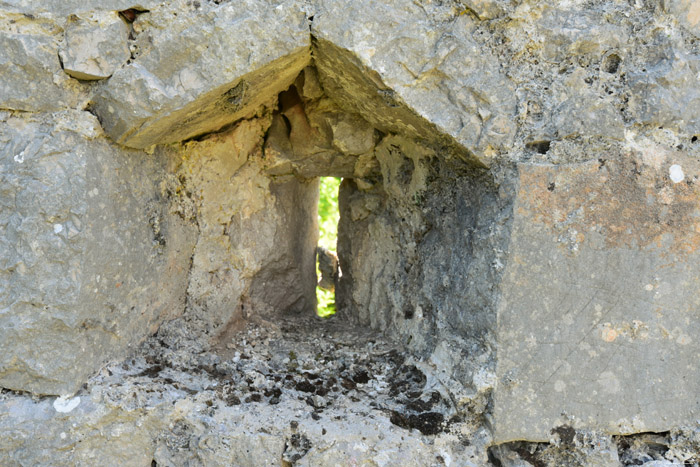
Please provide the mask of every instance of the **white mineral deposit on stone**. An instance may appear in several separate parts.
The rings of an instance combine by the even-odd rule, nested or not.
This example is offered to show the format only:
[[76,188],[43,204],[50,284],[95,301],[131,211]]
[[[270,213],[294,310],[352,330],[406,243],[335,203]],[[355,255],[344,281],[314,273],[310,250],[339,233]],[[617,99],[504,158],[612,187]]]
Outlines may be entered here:
[[677,164],[675,164],[670,167],[669,171],[669,175],[671,179],[674,183],[678,183],[684,180],[684,174],[681,166]]
[[69,398],[69,396],[60,396],[54,401],[53,406],[56,411],[60,413],[68,413],[75,409],[80,403],[80,397]]
[[63,228],[62,224],[54,224],[53,229],[53,230],[55,234],[60,234],[58,233],[62,232]]
[[15,162],[19,163],[23,163],[24,161],[24,151],[22,151],[22,152],[14,156],[14,158]]

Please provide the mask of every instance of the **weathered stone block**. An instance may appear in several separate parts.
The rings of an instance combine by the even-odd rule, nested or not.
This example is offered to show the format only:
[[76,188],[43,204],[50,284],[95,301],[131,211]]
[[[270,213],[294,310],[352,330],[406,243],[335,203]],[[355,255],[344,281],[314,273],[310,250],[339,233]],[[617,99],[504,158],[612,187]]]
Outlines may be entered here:
[[[312,25],[312,31],[316,39],[315,56],[320,78],[326,92],[348,110],[357,113],[380,129],[473,152],[478,163],[489,165],[495,149],[503,147],[513,140],[515,129],[513,121],[516,103],[513,83],[500,71],[497,60],[471,37],[474,23],[467,15],[458,16],[447,26],[430,17],[420,5],[409,1],[379,2],[371,0],[351,2],[330,0],[324,2]],[[404,28],[411,24],[411,34],[406,34]],[[377,19],[367,23],[368,16]]]
[[0,386],[40,394],[70,393],[77,390],[87,377],[107,361],[125,355],[129,348],[154,331],[164,318],[176,316],[183,308],[185,285],[194,240],[193,229],[178,217],[168,213],[168,202],[161,196],[159,184],[164,167],[153,157],[139,151],[125,151],[109,143],[103,136],[96,118],[87,112],[68,111],[51,115],[13,116],[5,114],[0,120],[0,231],[0,330]]
[[636,70],[629,73],[629,78],[631,91],[629,105],[630,113],[636,116],[639,121],[662,127],[679,130],[690,134],[700,132],[700,115],[697,111],[700,101],[700,91],[695,84],[700,70],[700,56],[668,50],[660,57],[654,57],[643,71]]
[[180,141],[213,131],[256,112],[262,105],[275,106],[278,93],[287,88],[310,61],[308,25],[303,11],[295,0],[285,1],[273,8],[263,0],[247,0],[243,2],[226,3],[219,6],[207,4],[189,14],[181,14],[180,5],[165,5],[139,17],[135,24],[140,31],[135,40],[136,59],[131,64],[116,71],[95,97],[95,109],[107,133],[116,141],[127,146],[143,148],[151,145]]
[[700,414],[697,390],[700,378],[697,360],[700,310],[700,207],[699,162],[681,152],[671,152],[651,144],[631,144],[623,154],[600,154],[597,160],[571,165],[520,165],[509,250],[502,282],[497,331],[497,384],[494,394],[494,434],[496,442],[524,439],[547,442],[559,424],[605,430],[609,433],[660,432],[685,423],[694,423]]
[[64,46],[59,52],[63,65],[64,71],[72,77],[83,80],[95,80],[107,78],[112,75],[117,68],[125,63],[130,57],[130,53],[127,43],[129,29],[123,19],[115,12],[107,12],[99,13],[95,12],[82,18],[72,14],[67,20]]
[[62,81],[71,80],[62,72],[57,53],[57,44],[51,36],[31,33],[17,33],[0,31],[0,95],[0,108],[27,111],[54,111],[70,106],[75,100]]

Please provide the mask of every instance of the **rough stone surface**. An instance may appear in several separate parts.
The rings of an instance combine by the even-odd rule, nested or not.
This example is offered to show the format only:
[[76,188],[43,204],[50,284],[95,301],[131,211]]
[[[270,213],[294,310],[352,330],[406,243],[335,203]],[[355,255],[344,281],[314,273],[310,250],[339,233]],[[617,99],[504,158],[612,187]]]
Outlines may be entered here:
[[[384,131],[400,132],[416,138],[460,148],[475,153],[478,163],[487,164],[496,148],[502,148],[512,141],[515,129],[513,122],[516,108],[513,84],[500,72],[497,63],[487,50],[481,49],[472,37],[474,25],[466,16],[458,16],[448,23],[436,19],[418,3],[407,1],[385,2],[365,1],[347,2],[330,0],[324,2],[312,25],[315,40],[314,54],[322,83],[327,93],[347,109],[358,113]],[[412,30],[409,35],[403,31],[409,25]],[[367,23],[367,17],[377,18]]]
[[264,152],[264,157],[267,173],[274,176],[293,174],[303,177],[331,176],[340,177],[368,176],[372,170],[378,166],[370,161],[376,161],[374,150],[378,137],[378,132],[374,127],[358,115],[343,112],[335,101],[322,94],[317,96],[308,88],[317,89],[320,85],[317,80],[315,68],[306,68],[291,88],[281,94],[279,112],[274,115],[266,137]]
[[88,2],[81,0],[44,0],[38,3],[32,0],[2,0],[0,3],[0,10],[25,14],[31,14],[54,15],[57,17],[66,17],[72,14],[80,13],[92,10],[103,11],[120,11],[132,8],[143,10],[147,10],[157,6],[163,2],[159,0],[92,0]]
[[18,15],[5,15],[0,13],[0,24],[6,27],[0,28],[0,67],[0,109],[11,109],[25,111],[54,111],[76,105],[78,98],[71,88],[70,78],[62,72],[57,52],[57,38],[53,34],[61,30],[54,22],[34,20]]
[[124,20],[115,12],[108,12],[104,13],[93,13],[82,18],[75,15],[69,16],[66,28],[64,47],[59,52],[64,71],[72,77],[83,80],[97,80],[110,77],[116,69],[125,63],[131,56],[127,43],[129,28]]
[[[144,0],[54,1],[0,0],[0,319],[0,386],[28,393],[2,392],[0,459],[21,465],[102,464],[329,464],[353,461],[390,465],[648,465],[697,464],[697,284],[699,127],[697,1],[574,0],[563,2],[492,0]],[[329,336],[310,318],[315,302],[316,207],[319,176],[342,176],[338,254],[343,276],[336,285],[338,313]],[[79,43],[97,45],[89,19],[108,17],[119,28],[120,57],[99,82],[70,78],[58,58]],[[343,398],[321,393],[332,377],[341,383]],[[379,381],[408,382],[396,395]],[[285,427],[310,409],[308,424]],[[330,425],[318,424],[328,406]]]
[[209,2],[175,2],[152,8],[149,13],[140,15],[134,24],[136,39],[132,45],[135,61],[117,71],[96,96],[94,108],[109,135],[120,144],[142,148],[156,144],[180,141],[220,129],[226,125],[254,113],[264,104],[273,105],[278,93],[288,87],[310,60],[308,27],[304,13],[296,0],[281,2],[273,7],[264,0],[247,0],[242,2],[216,4]]
[[499,188],[488,173],[474,169],[464,163],[448,164],[432,150],[408,139],[392,136],[381,141],[375,152],[380,168],[379,181],[362,188],[353,180],[342,181],[339,200],[340,212],[338,253],[342,274],[337,290],[338,307],[363,324],[383,330],[392,335],[413,351],[442,368],[445,383],[460,381],[453,389],[457,405],[479,411],[485,407],[494,381],[492,347],[496,316],[497,289],[509,233],[508,204],[500,201],[508,199],[508,187]]
[[230,132],[214,135],[199,142],[191,142],[183,146],[163,147],[162,156],[173,163],[170,190],[173,208],[197,226],[198,235],[188,279],[188,306],[183,320],[192,324],[187,326],[190,333],[201,333],[202,344],[207,344],[221,334],[235,329],[238,321],[252,313],[256,315],[285,312],[300,312],[313,313],[315,309],[315,251],[318,235],[318,226],[315,212],[319,194],[318,179],[306,180],[289,175],[272,180],[265,174],[262,153],[263,138],[270,119],[246,120]]
[[316,249],[318,269],[320,274],[320,277],[318,283],[318,287],[335,293],[335,286],[338,280],[339,276],[338,259],[336,254],[326,248],[320,246]]
[[700,211],[698,207],[700,165],[697,159],[649,142],[636,142],[621,154],[598,154],[597,160],[573,165],[521,165],[508,260],[501,287],[503,291],[498,314],[498,385],[494,395],[494,435],[497,442],[521,439],[549,440],[551,430],[561,424],[599,429],[615,434],[667,431],[671,423],[689,424],[699,417],[696,389],[700,376],[695,360],[699,302],[700,274],[697,267],[700,242]]
[[136,358],[105,367],[75,398],[64,401],[53,398],[36,399],[8,392],[0,393],[0,448],[5,465],[74,465],[108,460],[121,465],[148,466],[153,461],[159,465],[225,466],[295,465],[299,466],[373,463],[389,466],[424,465],[447,465],[476,466],[485,464],[488,433],[470,420],[451,419],[454,412],[448,393],[430,366],[412,359],[376,333],[339,323],[296,317],[265,326],[249,323],[226,343],[227,357],[188,348],[177,350],[162,345],[157,337],[147,341]]
[[690,30],[695,36],[700,36],[700,2],[693,0],[663,0],[662,4],[667,11],[672,14],[679,23]]
[[182,311],[185,297],[184,290],[192,248],[192,232],[175,216],[170,214],[159,193],[158,180],[162,164],[145,153],[117,148],[105,139],[95,117],[85,112],[68,111],[49,115],[1,115],[0,120],[0,223],[2,227],[0,273],[0,327],[4,330],[0,343],[0,383],[3,387],[43,394],[73,393],[93,373],[109,360],[123,357],[129,349],[157,329],[161,321]]
[[474,14],[481,20],[490,20],[498,17],[504,15],[513,4],[512,0],[463,0],[458,2],[459,6],[465,8],[460,11],[460,14]]

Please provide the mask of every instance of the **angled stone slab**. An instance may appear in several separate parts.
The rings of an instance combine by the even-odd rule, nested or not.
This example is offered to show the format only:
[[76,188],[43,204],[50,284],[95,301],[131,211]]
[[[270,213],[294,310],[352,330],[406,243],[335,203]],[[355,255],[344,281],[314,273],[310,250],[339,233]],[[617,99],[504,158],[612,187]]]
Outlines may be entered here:
[[471,160],[487,166],[499,150],[513,140],[515,129],[514,118],[516,105],[514,84],[500,72],[498,60],[476,42],[471,35],[474,26],[466,14],[440,23],[415,2],[406,0],[382,1],[368,0],[349,2],[338,0],[328,0],[323,3],[312,24],[312,32],[315,38],[314,56],[324,90],[348,110],[359,114],[382,130],[400,133],[419,139],[457,148],[472,153]]
[[308,25],[302,7],[294,0],[285,1],[273,8],[263,0],[248,0],[217,5],[205,3],[198,9],[186,12],[175,5],[165,5],[140,16],[134,26],[140,31],[135,42],[136,57],[132,63],[116,71],[97,94],[94,109],[107,133],[118,143],[131,147],[143,148],[151,145],[180,141],[213,131],[251,114],[264,104],[275,105],[278,93],[287,88],[310,60]]
[[515,440],[548,441],[558,425],[604,430],[610,433],[662,432],[679,425],[692,424],[700,417],[700,366],[698,362],[700,323],[700,162],[680,153],[645,144],[631,146],[624,154],[602,154],[594,161],[572,165],[520,165],[509,253],[501,287],[497,332],[497,386],[494,393],[494,434],[496,443]]
[[87,112],[67,111],[58,113],[14,116],[0,113],[0,273],[0,387],[42,394],[71,393],[79,389],[87,377],[109,360],[123,357],[131,347],[156,330],[161,321],[182,311],[188,270],[197,230],[168,212],[168,202],[161,194],[160,183],[164,169],[155,158],[140,151],[126,151],[108,142],[101,131],[97,119]]

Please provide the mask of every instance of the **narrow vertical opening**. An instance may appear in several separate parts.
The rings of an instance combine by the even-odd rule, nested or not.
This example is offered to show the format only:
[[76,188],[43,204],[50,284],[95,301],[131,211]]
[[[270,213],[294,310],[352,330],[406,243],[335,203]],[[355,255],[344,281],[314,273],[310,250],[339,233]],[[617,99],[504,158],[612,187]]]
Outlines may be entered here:
[[319,238],[317,249],[316,273],[318,278],[316,291],[317,301],[317,314],[321,317],[329,317],[336,313],[335,290],[340,273],[337,256],[337,240],[339,216],[338,195],[341,179],[337,177],[321,177],[320,182],[320,191],[318,209]]

